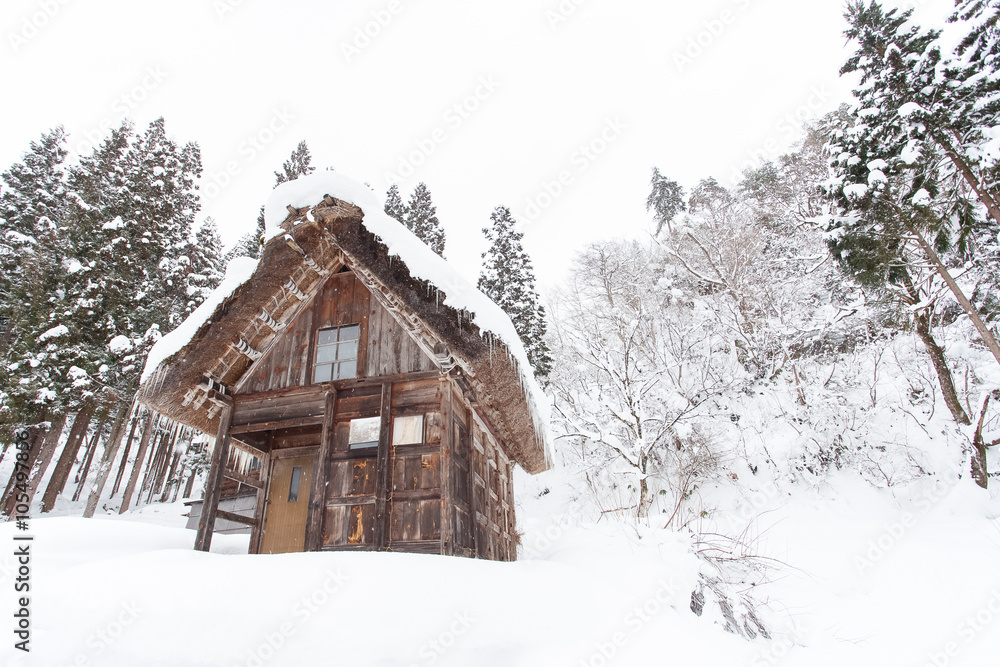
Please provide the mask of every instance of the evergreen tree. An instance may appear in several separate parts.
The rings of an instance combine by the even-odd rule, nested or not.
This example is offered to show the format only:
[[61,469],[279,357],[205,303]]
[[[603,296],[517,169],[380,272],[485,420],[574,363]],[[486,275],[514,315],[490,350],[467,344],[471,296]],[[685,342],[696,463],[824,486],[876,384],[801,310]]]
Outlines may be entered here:
[[51,234],[60,221],[65,204],[65,173],[63,165],[67,152],[65,146],[65,134],[61,126],[41,136],[40,141],[32,142],[22,162],[14,164],[2,176],[4,187],[0,200],[0,321],[0,337],[7,329],[9,323],[17,318],[16,311],[25,295],[19,293],[19,284],[24,278],[27,265],[26,256],[34,255],[36,260],[56,249],[39,246],[39,237],[51,238]]
[[401,197],[398,185],[394,184],[387,191],[384,209],[385,213],[402,224],[405,224],[406,212],[406,207]]
[[310,174],[315,171],[315,167],[311,163],[311,155],[305,140],[302,140],[293,151],[288,159],[283,163],[281,172],[275,172],[276,181],[275,186],[285,182],[296,179],[301,176]]
[[430,192],[425,183],[421,182],[415,188],[407,205],[404,221],[405,226],[410,230],[438,255],[443,256],[445,247],[445,234],[436,215],[436,207],[432,204]]
[[[834,252],[847,257],[847,262],[870,278],[883,273],[890,284],[896,284],[922,263],[932,266],[976,327],[982,339],[1000,364],[1000,345],[976,309],[948,271],[948,262],[980,262],[979,275],[992,282],[996,270],[982,265],[983,249],[993,245],[1000,226],[1000,199],[988,175],[990,164],[976,158],[998,118],[990,97],[969,101],[967,90],[987,94],[971,70],[956,67],[948,54],[942,54],[938,30],[925,30],[910,23],[912,12],[884,11],[878,3],[854,2],[849,5],[847,37],[856,43],[856,50],[842,69],[842,73],[861,73],[861,84],[855,92],[859,107],[853,119],[835,130],[833,144],[838,152],[834,165],[839,179],[831,192],[843,214],[835,223]],[[898,264],[908,242],[918,246],[905,265]]]
[[654,212],[654,219],[657,223],[656,234],[659,234],[665,225],[670,231],[670,224],[677,214],[685,210],[684,195],[683,188],[676,182],[660,174],[659,169],[654,166],[650,183],[651,190],[646,202],[646,210]]
[[68,287],[75,299],[70,313],[72,328],[85,333],[95,355],[93,362],[100,382],[126,395],[134,389],[145,353],[162,332],[176,328],[188,310],[187,281],[191,261],[187,255],[194,217],[200,207],[195,186],[201,171],[200,152],[196,144],[180,146],[166,136],[163,119],[157,119],[140,135],[136,135],[127,121],[70,172],[70,183],[76,203],[68,217],[68,227],[81,268],[71,275]]
[[196,234],[195,241],[188,249],[188,256],[190,260],[190,271],[187,277],[187,298],[186,313],[188,314],[197,308],[220,283],[224,274],[222,244],[214,218],[207,217]]
[[[296,179],[301,176],[310,174],[315,171],[315,167],[311,165],[311,155],[305,140],[302,140],[297,146],[282,166],[282,171],[275,171],[275,187],[283,183]],[[234,257],[239,256],[259,258],[262,246],[262,242],[266,235],[265,211],[264,206],[261,206],[257,220],[255,232],[243,235],[232,249],[225,255],[226,263]]]
[[66,207],[66,188],[63,164],[66,155],[65,134],[59,126],[31,144],[22,161],[11,166],[2,176],[5,187],[0,198],[0,341],[0,418],[4,431],[17,424],[31,424],[64,412],[68,398],[66,394],[75,382],[77,364],[82,363],[80,341],[63,328],[63,312],[68,301],[65,283],[72,266],[67,260],[67,245],[61,227]]
[[547,331],[544,308],[539,301],[532,264],[522,245],[523,234],[516,229],[516,224],[508,207],[498,206],[491,215],[492,226],[484,228],[483,232],[490,244],[489,248],[482,256],[485,260],[477,287],[507,313],[523,343],[529,360],[537,377],[544,378],[551,372],[552,358],[545,338]]

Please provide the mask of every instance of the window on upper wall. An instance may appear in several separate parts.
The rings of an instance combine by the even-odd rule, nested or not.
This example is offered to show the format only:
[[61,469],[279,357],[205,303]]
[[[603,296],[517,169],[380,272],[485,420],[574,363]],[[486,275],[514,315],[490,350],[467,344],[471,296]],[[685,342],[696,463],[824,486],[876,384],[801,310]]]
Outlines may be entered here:
[[412,416],[404,416],[394,418],[392,441],[392,446],[412,444],[419,444],[424,442],[424,438],[423,427],[424,419],[423,415],[416,415]]
[[373,450],[377,448],[380,436],[381,417],[366,418],[354,419],[350,421],[350,426],[348,444],[350,450]]
[[317,332],[313,382],[317,383],[356,377],[360,329],[358,324],[322,329]]

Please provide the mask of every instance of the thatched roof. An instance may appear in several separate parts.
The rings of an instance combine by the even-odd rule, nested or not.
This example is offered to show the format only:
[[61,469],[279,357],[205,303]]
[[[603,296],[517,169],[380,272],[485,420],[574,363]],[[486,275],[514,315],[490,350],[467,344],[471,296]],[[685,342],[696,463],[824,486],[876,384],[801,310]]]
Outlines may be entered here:
[[268,318],[288,323],[320,288],[328,274],[347,265],[370,291],[407,323],[407,327],[442,368],[461,367],[463,380],[473,389],[481,409],[498,432],[513,459],[531,474],[548,468],[546,431],[535,404],[536,400],[518,362],[499,338],[481,332],[468,314],[447,305],[441,288],[414,277],[403,260],[391,255],[383,241],[365,227],[362,208],[328,196],[317,205],[294,211],[281,225],[282,231],[268,241],[253,275],[218,304],[187,342],[146,375],[139,392],[139,400],[154,410],[212,435],[218,428],[218,411],[206,390],[217,384],[231,392],[254,363],[251,358],[237,350],[244,342],[251,350],[264,351],[281,334],[261,323]]

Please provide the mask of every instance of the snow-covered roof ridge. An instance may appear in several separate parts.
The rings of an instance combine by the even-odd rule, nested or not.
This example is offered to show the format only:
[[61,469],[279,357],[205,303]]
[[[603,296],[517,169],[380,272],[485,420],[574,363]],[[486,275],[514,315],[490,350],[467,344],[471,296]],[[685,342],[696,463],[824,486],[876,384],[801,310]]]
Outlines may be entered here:
[[[261,355],[280,333],[266,322],[273,316],[280,322],[293,317],[306,302],[299,297],[314,293],[325,281],[323,265],[348,265],[369,288],[391,302],[390,310],[399,310],[420,328],[411,332],[428,355],[443,359],[443,369],[457,362],[471,386],[483,391],[483,409],[514,449],[515,460],[531,473],[543,470],[551,464],[550,404],[535,379],[524,348],[511,321],[504,311],[396,220],[385,214],[382,202],[369,188],[341,175],[325,172],[277,186],[265,207],[266,239],[260,260],[239,257],[231,262],[224,281],[193,314],[153,346],[144,369],[138,400],[149,407],[207,433],[217,427],[217,413],[200,392],[214,383],[234,388],[258,357],[246,354],[244,347]],[[286,298],[290,283],[296,286],[291,298]]]
[[[482,334],[490,334],[502,342],[517,362],[525,388],[542,423],[541,428],[548,429],[549,403],[535,378],[524,347],[509,317],[500,307],[473,285],[443,258],[435,253],[407,228],[384,212],[384,204],[376,193],[367,186],[337,172],[321,171],[280,184],[274,189],[265,206],[265,235],[267,240],[284,233],[280,225],[289,217],[289,206],[298,209],[316,206],[328,195],[359,207],[363,212],[363,225],[387,247],[389,254],[402,260],[413,278],[425,281],[445,294],[443,305],[468,313]],[[546,432],[544,440],[550,442]]]

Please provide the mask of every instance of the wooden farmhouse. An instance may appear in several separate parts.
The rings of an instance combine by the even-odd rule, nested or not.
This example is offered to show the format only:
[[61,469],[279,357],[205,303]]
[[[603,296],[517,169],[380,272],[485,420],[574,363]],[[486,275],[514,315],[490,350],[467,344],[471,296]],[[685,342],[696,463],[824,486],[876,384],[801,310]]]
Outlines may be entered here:
[[[362,208],[328,195],[311,206],[292,208],[278,233],[265,246],[252,276],[219,302],[186,342],[146,375],[138,400],[156,412],[215,437],[195,548],[208,551],[217,521],[249,526],[251,554],[327,550],[385,550],[515,560],[517,540],[511,472],[515,464],[534,474],[548,468],[546,437],[530,390],[534,382],[510,347],[472,322],[473,313],[444,305],[445,293],[471,287],[433,284],[419,277],[366,226]],[[220,508],[220,500],[249,493],[255,496],[243,513]],[[421,245],[418,262],[445,262]],[[383,236],[388,218],[378,211]]]

